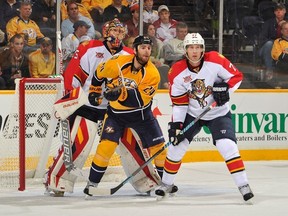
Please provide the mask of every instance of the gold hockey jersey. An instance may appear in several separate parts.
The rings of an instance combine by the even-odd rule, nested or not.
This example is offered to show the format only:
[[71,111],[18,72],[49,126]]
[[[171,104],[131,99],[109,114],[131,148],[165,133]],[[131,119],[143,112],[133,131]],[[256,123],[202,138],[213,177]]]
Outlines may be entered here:
[[123,113],[128,112],[146,109],[146,108],[151,106],[152,99],[156,92],[158,88],[158,84],[160,81],[160,76],[159,72],[153,63],[149,60],[143,67],[138,70],[133,70],[133,63],[135,55],[119,55],[113,57],[107,61],[99,65],[95,74],[97,76],[92,79],[92,85],[95,86],[96,80],[102,80],[106,78],[108,82],[108,85],[118,86],[123,84],[122,91],[117,101],[110,101],[110,106],[114,111],[123,112]]
[[27,34],[28,36],[28,44],[29,46],[33,46],[36,45],[36,39],[43,38],[44,36],[41,32],[39,27],[36,23],[36,22],[30,19],[26,22],[22,19],[19,17],[17,16],[8,21],[6,27],[8,39],[9,41],[11,37],[18,33],[19,34]]

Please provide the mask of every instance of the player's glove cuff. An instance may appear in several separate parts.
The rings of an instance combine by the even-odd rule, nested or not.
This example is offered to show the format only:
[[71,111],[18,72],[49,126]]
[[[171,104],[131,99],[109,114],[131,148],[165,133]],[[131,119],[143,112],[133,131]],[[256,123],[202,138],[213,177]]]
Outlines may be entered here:
[[223,105],[230,100],[229,91],[229,85],[227,83],[223,82],[221,83],[215,83],[213,86],[213,97],[217,104],[217,106],[221,106]]

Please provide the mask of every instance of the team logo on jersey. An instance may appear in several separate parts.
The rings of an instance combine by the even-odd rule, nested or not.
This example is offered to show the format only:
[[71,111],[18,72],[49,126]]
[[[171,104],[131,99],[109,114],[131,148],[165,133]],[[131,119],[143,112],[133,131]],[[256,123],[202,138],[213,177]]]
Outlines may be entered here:
[[109,126],[108,125],[105,129],[105,132],[109,134],[116,132],[115,131],[113,127]]
[[205,80],[203,79],[197,79],[192,82],[191,83],[191,90],[188,91],[188,94],[189,98],[196,100],[202,108],[206,107],[207,105],[207,101],[205,100],[208,96],[212,94],[212,86],[209,86],[205,87]]
[[104,53],[96,52],[96,58],[104,58]]
[[187,83],[192,81],[192,79],[190,75],[183,78],[184,79],[184,83]]

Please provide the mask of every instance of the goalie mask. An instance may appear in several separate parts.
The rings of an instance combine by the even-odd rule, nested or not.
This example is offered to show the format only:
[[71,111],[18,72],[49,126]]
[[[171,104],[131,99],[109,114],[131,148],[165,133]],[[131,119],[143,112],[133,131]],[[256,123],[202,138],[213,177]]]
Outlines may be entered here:
[[[183,42],[184,50],[186,51],[186,55],[187,59],[193,63],[198,63],[203,58],[205,51],[205,43],[203,37],[198,33],[188,33],[185,37]],[[187,46],[189,46],[190,45],[201,45],[202,49],[198,51],[201,52],[201,55],[199,59],[195,61],[190,58],[189,57],[187,51]],[[197,50],[196,50],[193,52],[197,52]]]
[[126,34],[126,29],[124,25],[116,18],[111,21],[106,22],[103,26],[102,32],[103,36],[106,41],[109,41],[113,48],[117,49],[121,44]]

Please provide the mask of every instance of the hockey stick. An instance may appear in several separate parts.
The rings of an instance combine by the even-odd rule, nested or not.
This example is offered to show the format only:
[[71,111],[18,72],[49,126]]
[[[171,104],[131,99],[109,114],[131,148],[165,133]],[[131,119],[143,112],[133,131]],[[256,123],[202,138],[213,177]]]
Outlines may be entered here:
[[[63,152],[63,159],[65,167],[69,174],[71,174],[80,178],[86,180],[88,179],[88,175],[81,169],[79,168],[74,164],[72,154],[73,156],[71,145],[72,147],[71,136],[70,126],[69,122],[66,117],[67,117],[68,116],[62,116],[61,124],[62,128],[63,146],[64,151]],[[120,85],[112,89],[110,89],[106,92],[112,92],[117,91],[123,87],[123,85]],[[87,101],[80,101],[79,99],[79,107],[83,105]],[[64,119],[63,119],[64,117],[66,118]]]
[[81,178],[82,179],[87,180],[88,178],[88,177],[82,170],[75,166],[74,162],[73,164],[72,150],[71,146],[72,146],[71,140],[70,127],[68,119],[63,119],[65,120],[61,120],[62,131],[63,143],[63,159],[66,170],[71,174]]
[[[121,188],[132,178],[145,167],[146,167],[148,163],[149,163],[154,159],[162,152],[172,143],[170,142],[168,142],[159,150],[152,156],[143,164],[138,168],[129,176],[117,186],[111,189],[105,188],[89,187],[89,194],[94,195],[100,195],[105,196],[112,195],[118,191]],[[205,109],[202,113],[186,126],[180,133],[181,134],[183,134],[188,130],[206,114],[213,108],[218,104],[215,102],[213,102],[210,106]]]

